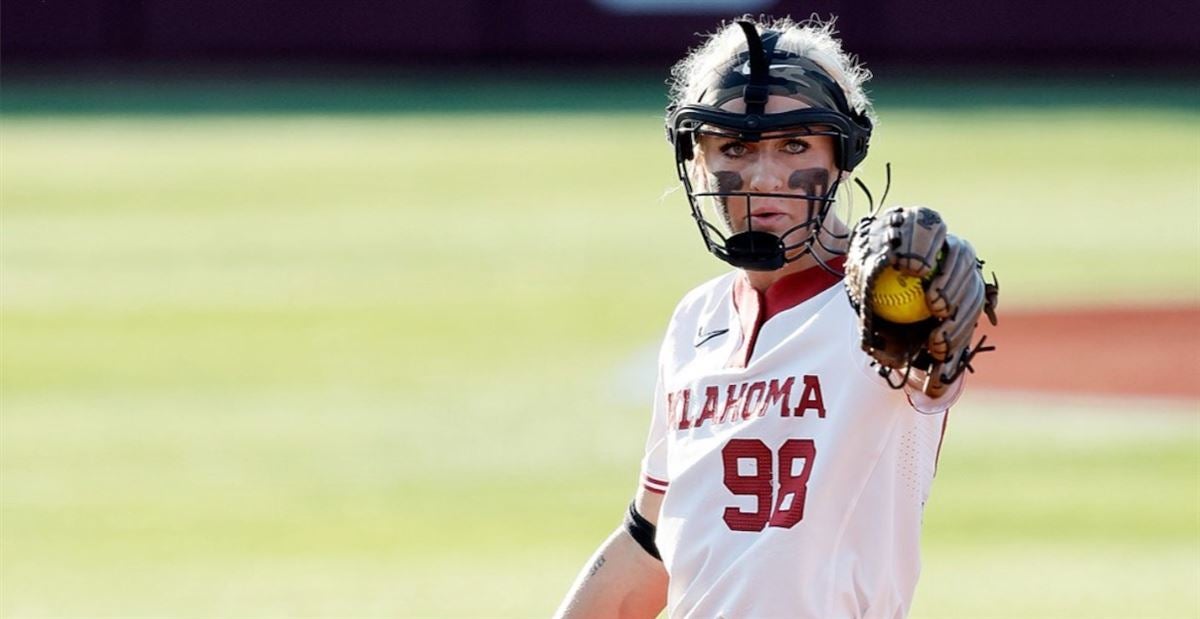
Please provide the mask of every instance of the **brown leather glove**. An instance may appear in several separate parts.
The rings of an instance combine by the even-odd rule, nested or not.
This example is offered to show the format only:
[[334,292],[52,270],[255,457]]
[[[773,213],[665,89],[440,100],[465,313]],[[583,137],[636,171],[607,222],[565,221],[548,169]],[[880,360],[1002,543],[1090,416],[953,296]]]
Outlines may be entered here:
[[[937,212],[924,207],[894,207],[879,214],[862,218],[855,228],[845,266],[846,285],[849,299],[859,317],[860,346],[880,365],[880,372],[894,388],[902,388],[913,367],[928,371],[923,390],[933,397],[940,396],[968,365],[974,354],[991,348],[971,347],[971,341],[980,312],[987,311],[990,320],[995,324],[994,309],[998,300],[998,285],[984,283],[981,264],[968,242],[948,233],[945,223]],[[909,276],[921,278],[932,318],[912,324],[891,323],[875,315],[869,301],[875,280],[885,267],[893,267]],[[899,383],[891,380],[893,369],[904,374]]]

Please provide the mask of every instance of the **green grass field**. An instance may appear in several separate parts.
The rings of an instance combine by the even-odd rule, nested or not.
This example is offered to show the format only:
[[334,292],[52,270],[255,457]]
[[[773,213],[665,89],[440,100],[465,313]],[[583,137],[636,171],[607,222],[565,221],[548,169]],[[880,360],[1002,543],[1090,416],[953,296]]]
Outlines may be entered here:
[[[546,616],[552,611],[590,551],[616,523],[635,485],[651,393],[631,392],[624,368],[656,341],[678,296],[722,267],[704,252],[678,191],[652,97],[637,89],[599,105],[491,112],[469,107],[439,114],[416,104],[394,110],[351,88],[343,97],[373,102],[359,110],[326,90],[307,113],[302,93],[254,92],[249,106],[173,109],[195,93],[134,93],[133,100],[169,100],[166,109],[52,104],[54,91],[7,86],[0,123],[0,404],[0,617]],[[1200,423],[1196,403],[1072,400],[1042,402],[973,394],[955,411],[926,520],[924,573],[914,617],[1195,617],[1200,614]],[[1200,303],[1200,120],[1193,97],[1175,105],[1074,96],[1052,105],[928,105],[898,86],[879,100],[883,122],[865,178],[878,187],[884,160],[893,162],[892,202],[930,204],[973,241],[1002,277],[1005,308],[1069,304]]]

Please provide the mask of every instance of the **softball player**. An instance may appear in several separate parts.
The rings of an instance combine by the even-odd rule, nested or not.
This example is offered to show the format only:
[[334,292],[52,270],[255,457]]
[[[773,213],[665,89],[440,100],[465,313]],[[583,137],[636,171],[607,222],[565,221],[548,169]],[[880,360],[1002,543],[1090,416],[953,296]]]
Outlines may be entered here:
[[[559,617],[655,617],[665,606],[670,617],[901,617],[908,611],[919,572],[919,534],[949,407],[962,393],[961,371],[972,358],[971,332],[984,304],[984,285],[971,246],[948,233],[937,214],[925,208],[897,209],[865,218],[851,231],[846,183],[867,152],[874,115],[862,85],[870,75],[847,55],[826,24],[744,20],[726,25],[675,67],[667,129],[695,220],[707,249],[735,269],[689,292],[674,311],[661,347],[653,412],[638,489],[624,522],[602,545],[580,574],[557,613]],[[911,354],[886,344],[883,323],[862,318],[871,311],[853,290],[868,289],[879,267],[891,264],[930,281],[929,303],[936,316]],[[861,281],[845,281],[850,262]]]

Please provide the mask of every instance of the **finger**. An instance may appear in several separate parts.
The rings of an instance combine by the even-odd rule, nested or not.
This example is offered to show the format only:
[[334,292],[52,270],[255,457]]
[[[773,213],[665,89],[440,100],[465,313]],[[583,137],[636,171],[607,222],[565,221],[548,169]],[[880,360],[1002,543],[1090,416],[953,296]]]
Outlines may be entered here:
[[972,339],[974,330],[984,306],[984,291],[981,281],[978,286],[973,287],[969,292],[970,296],[961,303],[954,317],[945,320],[934,329],[927,341],[926,348],[935,359],[944,360],[950,352],[967,347]]
[[909,207],[891,215],[890,223],[901,232],[901,245],[894,250],[893,266],[906,274],[917,277],[927,277],[933,270],[937,262],[937,255],[944,244],[947,231],[944,223],[936,211],[922,207]]
[[907,235],[909,243],[907,250],[907,259],[901,261],[901,269],[910,272],[914,275],[924,277],[931,273],[936,264],[937,254],[943,245],[946,234],[946,227],[940,216],[932,209],[917,207],[906,210]]
[[943,257],[940,272],[930,282],[926,290],[926,302],[935,317],[946,319],[954,316],[969,288],[976,286],[982,287],[982,280],[977,268],[977,262],[974,251],[970,244],[949,234],[946,240],[946,252]]
[[950,345],[945,333],[939,325],[930,335],[926,344],[926,349],[933,358],[938,361],[944,361],[950,349]]
[[968,345],[971,338],[984,304],[984,296],[982,286],[978,286],[971,290],[971,296],[964,300],[953,317],[943,320],[931,333],[927,341],[927,348],[932,356],[938,359],[944,359],[949,352]]

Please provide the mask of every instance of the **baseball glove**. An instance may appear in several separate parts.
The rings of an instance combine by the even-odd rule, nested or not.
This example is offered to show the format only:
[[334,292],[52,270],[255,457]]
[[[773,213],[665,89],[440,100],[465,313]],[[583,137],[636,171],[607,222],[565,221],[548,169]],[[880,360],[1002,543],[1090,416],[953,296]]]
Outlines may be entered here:
[[[944,222],[937,212],[923,207],[896,207],[860,220],[853,234],[845,268],[846,286],[850,302],[858,315],[861,348],[878,364],[880,372],[892,387],[901,389],[908,380],[913,368],[925,371],[924,393],[937,397],[965,370],[974,371],[970,363],[976,354],[995,349],[984,345],[986,337],[972,347],[972,339],[980,313],[986,313],[993,326],[997,322],[995,311],[998,301],[998,282],[985,283],[982,273],[982,263],[968,242],[948,233]],[[870,302],[876,279],[886,267],[892,267],[909,276],[921,279],[931,317],[918,323],[900,324],[887,321],[875,314]],[[897,381],[893,380],[894,371],[902,377]]]

